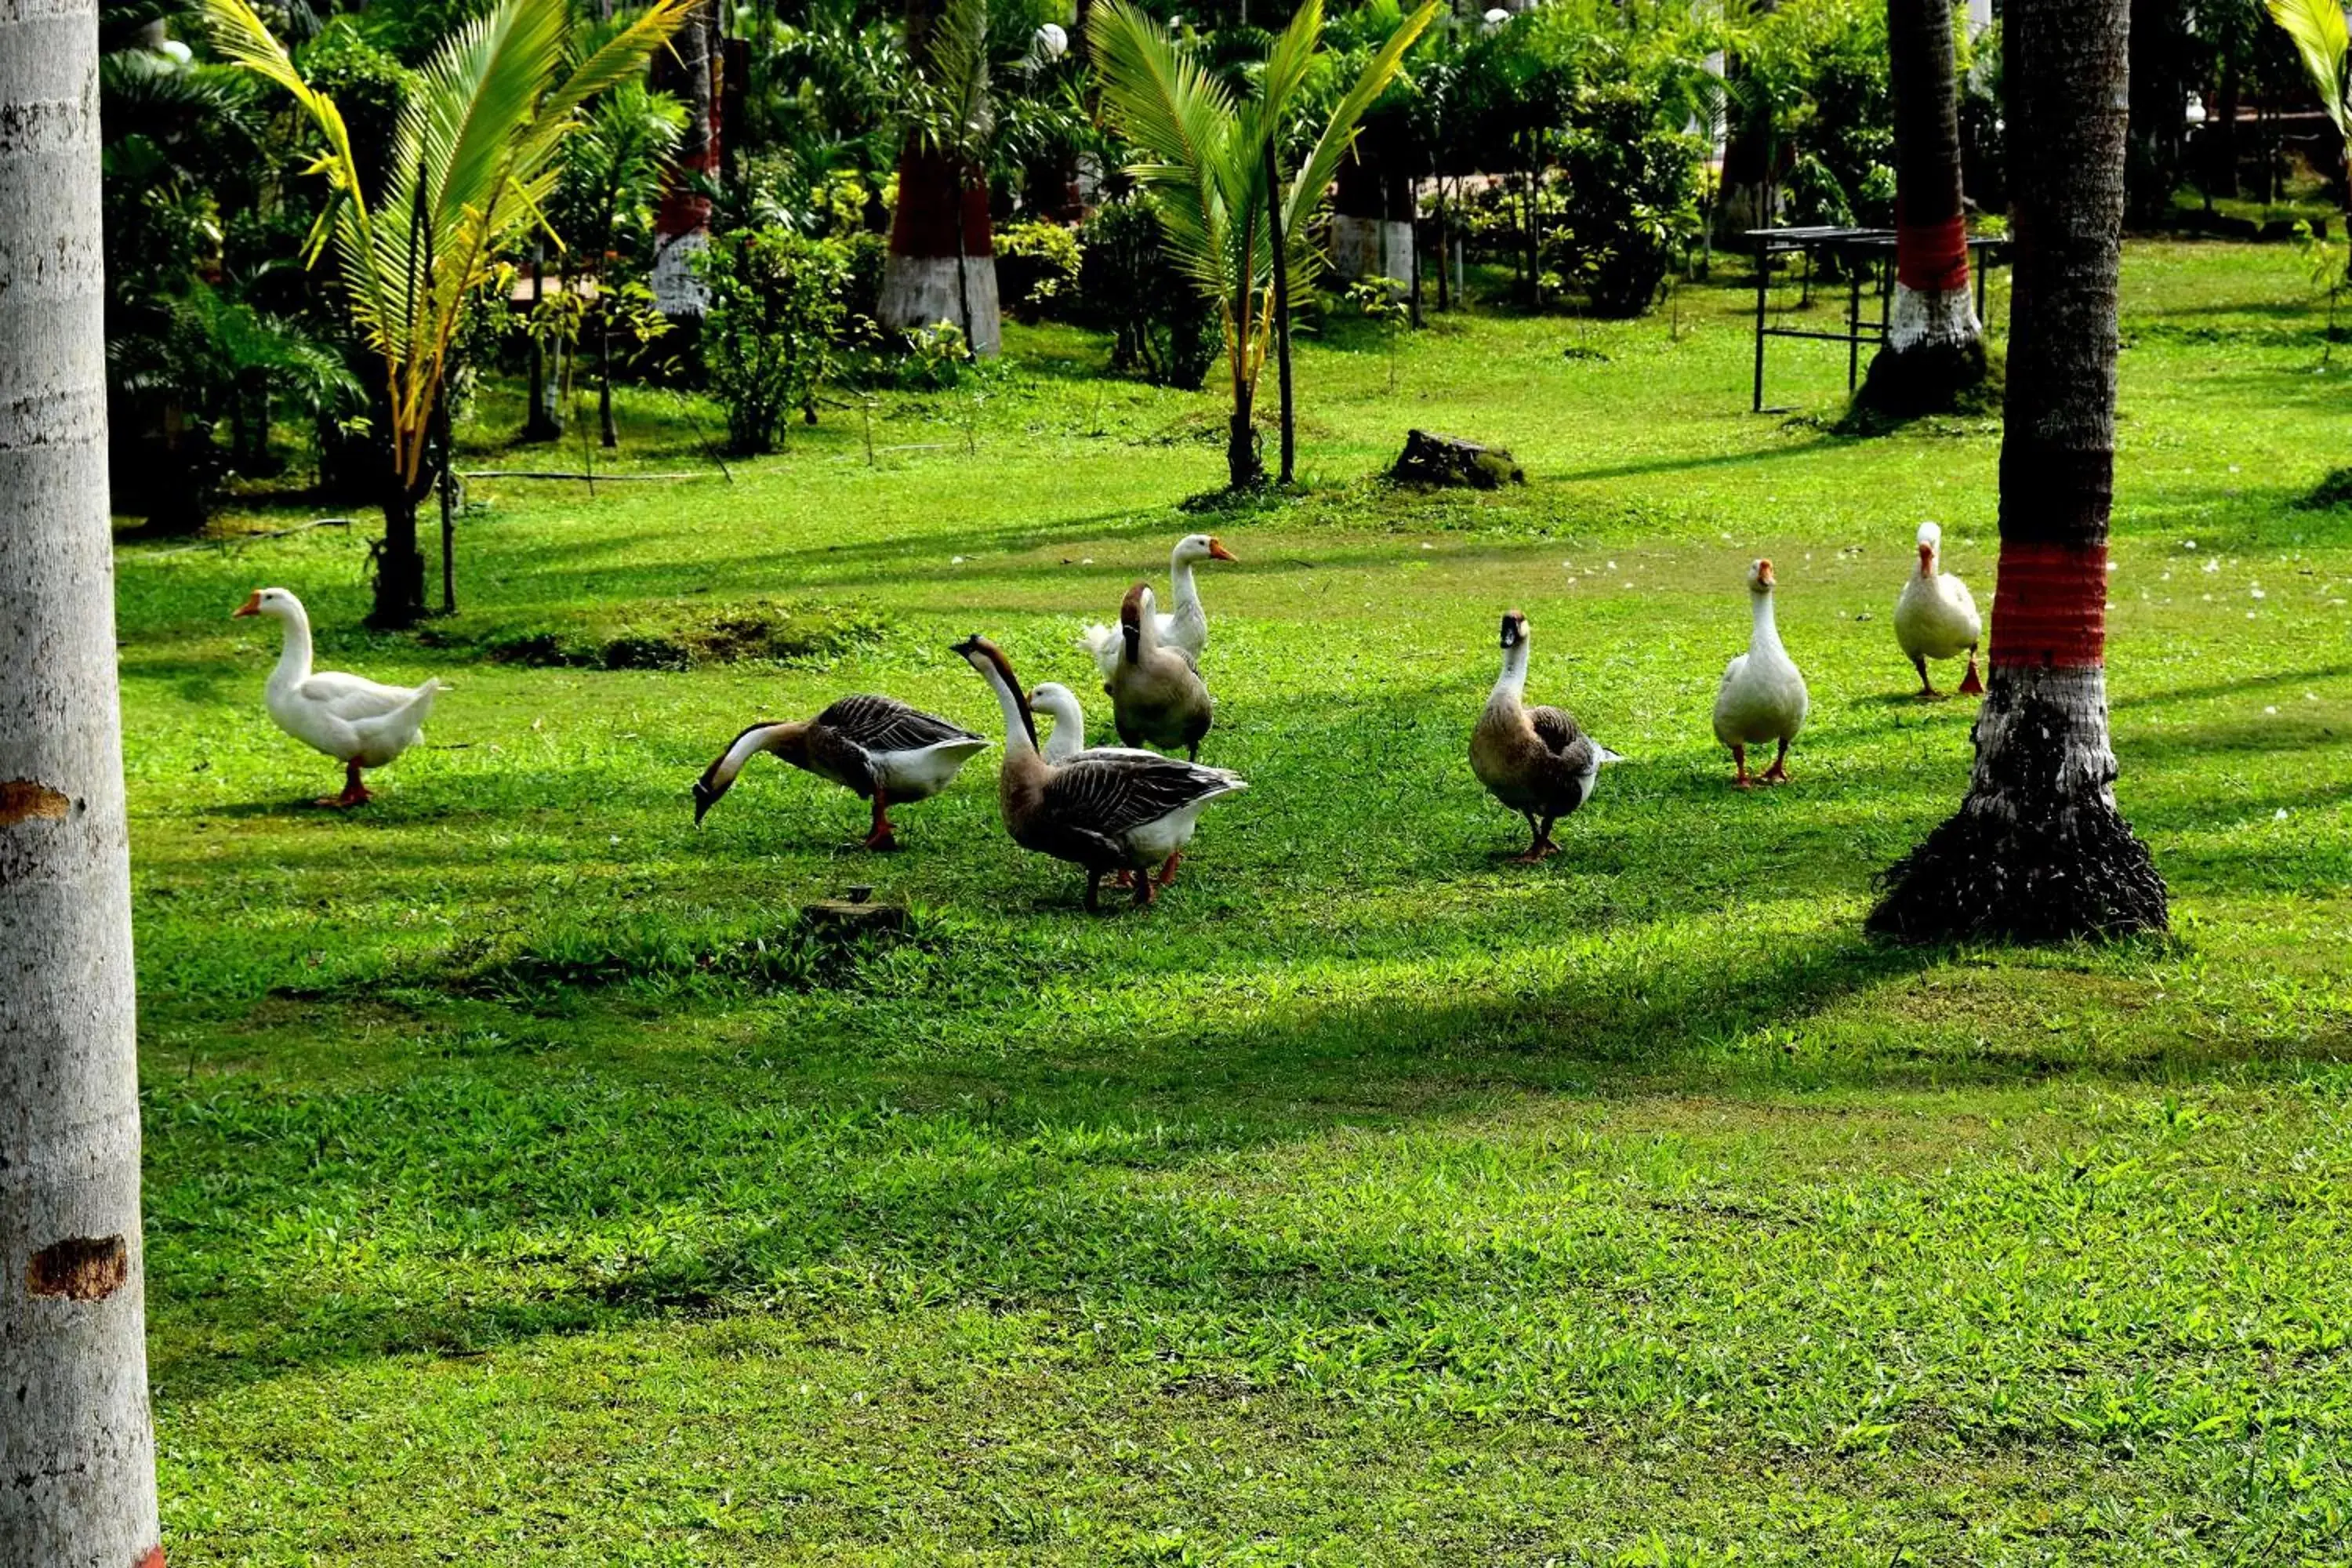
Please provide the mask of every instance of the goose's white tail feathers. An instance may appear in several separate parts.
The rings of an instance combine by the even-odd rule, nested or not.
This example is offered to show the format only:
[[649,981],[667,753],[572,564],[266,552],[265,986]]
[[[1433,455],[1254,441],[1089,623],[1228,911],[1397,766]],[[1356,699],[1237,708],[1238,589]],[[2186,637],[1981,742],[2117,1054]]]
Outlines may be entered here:
[[1091,656],[1104,678],[1108,679],[1117,668],[1121,642],[1121,634],[1118,628],[1099,624],[1087,626],[1082,634],[1081,641]]
[[1626,760],[1623,756],[1604,746],[1596,743],[1598,762],[1602,764],[1621,763]]

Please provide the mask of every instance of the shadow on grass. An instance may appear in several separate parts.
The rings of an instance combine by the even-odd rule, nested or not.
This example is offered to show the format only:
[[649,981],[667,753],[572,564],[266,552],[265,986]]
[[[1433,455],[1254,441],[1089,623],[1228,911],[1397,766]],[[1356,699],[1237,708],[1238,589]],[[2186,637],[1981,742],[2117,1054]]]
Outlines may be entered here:
[[[1631,973],[1561,973],[1503,1002],[1419,994],[1325,1007],[1301,1005],[1171,1038],[1066,1030],[1053,1053],[1007,1058],[981,1043],[928,1064],[873,1063],[852,1043],[824,1047],[780,1018],[758,1061],[708,1059],[692,1083],[661,1082],[618,1069],[567,1073],[535,1053],[528,1074],[460,1066],[368,1093],[224,1094],[218,1082],[150,1086],[158,1388],[182,1400],[298,1365],[481,1350],[518,1336],[590,1330],[659,1314],[755,1310],[777,1301],[962,1300],[1062,1310],[1121,1294],[1145,1309],[1254,1311],[1318,1296],[1328,1311],[1401,1310],[1452,1281],[1342,1284],[1307,1258],[1320,1246],[1206,1234],[1121,1173],[1171,1172],[1352,1127],[1440,1124],[1526,1096],[1607,1094],[1650,1079],[1750,1028],[1788,1026],[1922,965],[1919,955],[1840,937],[1758,945],[1740,964],[1701,954]],[[342,1214],[385,1272],[278,1253],[267,1238],[279,1216]],[[237,1347],[226,1354],[181,1336],[196,1321]]]

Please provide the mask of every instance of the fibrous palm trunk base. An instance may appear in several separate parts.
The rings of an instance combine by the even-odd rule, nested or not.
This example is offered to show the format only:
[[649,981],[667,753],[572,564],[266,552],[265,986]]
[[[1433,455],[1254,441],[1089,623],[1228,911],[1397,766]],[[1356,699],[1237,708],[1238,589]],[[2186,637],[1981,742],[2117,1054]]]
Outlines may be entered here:
[[2029,942],[2116,937],[2167,928],[2167,890],[2149,854],[2116,808],[2112,791],[2116,766],[2108,743],[2102,669],[1996,669],[1977,727],[1978,761],[1969,794],[1958,811],[1881,878],[1882,898],[1866,922],[1873,932],[1913,942],[1979,939]]

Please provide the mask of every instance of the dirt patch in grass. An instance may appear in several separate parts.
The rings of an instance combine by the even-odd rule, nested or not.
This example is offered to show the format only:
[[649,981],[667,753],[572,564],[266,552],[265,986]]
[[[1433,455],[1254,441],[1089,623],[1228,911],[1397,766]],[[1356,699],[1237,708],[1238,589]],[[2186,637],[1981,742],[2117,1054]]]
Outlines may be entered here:
[[678,670],[748,662],[821,668],[880,642],[889,626],[887,618],[871,607],[759,599],[727,604],[679,603],[635,605],[608,618],[486,630],[470,637],[428,628],[422,638],[427,645],[465,649],[493,662],[537,668]]

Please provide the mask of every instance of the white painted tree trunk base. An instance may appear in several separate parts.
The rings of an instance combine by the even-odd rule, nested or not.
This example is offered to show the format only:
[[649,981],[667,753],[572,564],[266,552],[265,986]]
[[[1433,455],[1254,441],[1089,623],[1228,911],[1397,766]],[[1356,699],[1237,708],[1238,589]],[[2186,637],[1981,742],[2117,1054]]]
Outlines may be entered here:
[[1931,348],[1963,348],[1981,341],[1982,330],[1969,289],[1921,290],[1896,281],[1888,321],[1887,347],[1899,353]]
[[967,293],[971,320],[968,334],[974,353],[991,358],[1001,352],[1001,312],[993,257],[961,258],[964,281],[961,291],[957,281],[958,257],[913,257],[892,253],[887,258],[878,307],[883,326],[905,332],[935,326],[944,321],[963,330]]
[[673,237],[657,248],[648,281],[657,310],[673,320],[698,319],[709,310],[709,289],[692,269],[691,258],[709,249],[709,235],[700,232],[691,232]]
[[51,0],[0,7],[0,1563],[60,1568],[132,1568],[161,1561],[144,1346],[140,1158],[127,837],[120,739],[107,465],[96,0]]
[[1413,265],[1413,226],[1406,221],[1334,215],[1330,221],[1329,250],[1334,274],[1349,280],[1382,276],[1397,282],[1401,292],[1409,283]]

